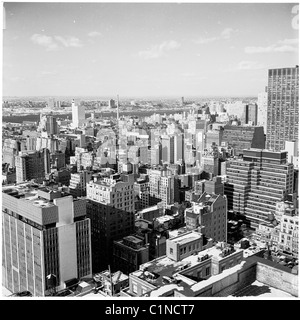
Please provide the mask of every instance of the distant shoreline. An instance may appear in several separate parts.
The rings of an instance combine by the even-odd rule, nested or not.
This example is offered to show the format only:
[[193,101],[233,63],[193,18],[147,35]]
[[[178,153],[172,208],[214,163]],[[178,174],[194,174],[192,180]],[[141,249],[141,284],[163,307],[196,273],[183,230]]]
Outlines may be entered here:
[[[156,113],[159,114],[168,114],[181,113],[189,110],[182,110],[184,109],[178,110],[170,109],[164,110],[139,111],[135,110],[136,111],[126,111],[120,112],[120,116],[124,115],[129,116],[134,116],[145,117],[150,116]],[[21,123],[24,121],[29,121],[36,122],[40,120],[40,115],[38,114],[19,114],[17,115],[7,116],[3,116],[2,118],[2,122],[10,123]],[[110,117],[116,118],[117,115],[116,112],[95,112],[95,116],[97,117],[101,117],[101,115],[105,118],[112,118]],[[72,120],[72,116],[71,112],[66,114],[49,114],[61,119],[67,119]],[[86,113],[86,118],[89,118],[91,115],[91,113]]]

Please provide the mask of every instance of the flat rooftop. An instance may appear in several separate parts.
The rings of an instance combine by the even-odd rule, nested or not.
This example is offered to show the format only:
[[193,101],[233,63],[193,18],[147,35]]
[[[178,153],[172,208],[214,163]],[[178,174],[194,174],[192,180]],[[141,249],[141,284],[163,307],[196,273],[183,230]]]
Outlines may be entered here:
[[228,298],[234,298],[238,297],[241,298],[245,297],[249,298],[250,297],[271,298],[293,298],[297,299],[297,298],[290,294],[286,292],[267,285],[256,280],[250,285],[244,288],[233,294],[228,296]]
[[184,244],[195,240],[199,240],[202,236],[202,234],[195,232],[191,232],[189,233],[185,233],[187,234],[180,235],[177,237],[172,238],[170,239],[171,241],[179,244],[179,245],[183,245]]
[[[156,259],[141,265],[139,270],[132,273],[133,275],[138,277],[142,279],[155,286],[159,287],[165,285],[163,281],[164,276],[168,277],[172,277],[176,273],[182,271],[182,270],[196,265],[203,262],[198,261],[198,257],[201,257],[207,254],[209,258],[214,257],[220,259],[224,259],[218,255],[222,252],[220,248],[213,247],[202,251],[197,254],[189,256],[185,258],[180,261],[175,261],[165,256]],[[152,273],[155,277],[155,279],[149,279],[146,272]],[[238,251],[242,251],[242,249],[233,252],[235,253]]]
[[157,217],[156,220],[160,223],[168,222],[169,221],[174,220],[174,217],[169,215],[165,215],[163,216]]

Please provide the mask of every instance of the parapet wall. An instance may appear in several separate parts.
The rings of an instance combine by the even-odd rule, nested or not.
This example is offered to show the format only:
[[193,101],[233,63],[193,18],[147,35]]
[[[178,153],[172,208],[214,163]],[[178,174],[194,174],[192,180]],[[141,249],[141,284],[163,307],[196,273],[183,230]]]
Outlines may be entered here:
[[[269,286],[286,292],[294,296],[298,297],[298,276],[288,271],[283,270],[283,268],[278,268],[275,264],[256,256],[246,260],[242,266],[237,270],[230,273],[230,269],[218,275],[214,276],[195,285],[194,286],[194,290],[191,288],[195,297],[226,297],[235,293],[251,284],[256,280]],[[180,292],[175,292],[175,296],[181,296]]]
[[261,282],[265,284],[281,290],[286,292],[294,296],[298,297],[298,275],[280,270],[265,264],[257,262],[256,273],[256,279]]

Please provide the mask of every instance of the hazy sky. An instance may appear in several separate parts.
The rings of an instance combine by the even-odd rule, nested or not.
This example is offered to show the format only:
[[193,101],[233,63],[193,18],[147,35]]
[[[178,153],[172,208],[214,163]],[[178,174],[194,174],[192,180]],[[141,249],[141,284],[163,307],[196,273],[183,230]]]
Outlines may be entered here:
[[298,30],[293,24],[293,18],[297,15],[291,11],[297,4],[261,4],[215,4],[193,3],[189,4],[163,3],[12,3],[4,3],[6,27],[3,34],[3,96],[53,95],[78,96],[90,95],[99,96],[115,95],[136,97],[145,96],[180,96],[255,95],[262,91],[267,83],[267,68],[291,67],[298,64]]

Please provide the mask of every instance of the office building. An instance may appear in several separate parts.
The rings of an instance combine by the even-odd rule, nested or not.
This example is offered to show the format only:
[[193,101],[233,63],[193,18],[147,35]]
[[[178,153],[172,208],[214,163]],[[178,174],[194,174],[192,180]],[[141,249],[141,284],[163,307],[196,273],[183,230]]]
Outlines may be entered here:
[[147,169],[147,173],[149,177],[150,197],[150,205],[155,205],[159,202],[162,202],[164,209],[168,205],[174,204],[175,186],[175,180],[173,175],[166,170],[152,169]]
[[74,197],[79,197],[86,196],[86,191],[87,185],[92,179],[93,172],[85,170],[76,173],[72,173],[70,179],[69,188],[70,194]]
[[170,136],[166,135],[164,136],[162,136],[161,141],[162,139],[161,145],[162,143],[162,163],[173,164],[174,162],[174,136]]
[[46,173],[50,173],[50,153],[48,149],[44,149],[40,151],[31,151],[25,152],[27,151],[20,152],[18,156],[17,155],[15,159],[16,169],[16,179],[17,183],[28,181],[33,179],[37,180],[41,182],[44,178]]
[[76,105],[73,99],[72,104],[72,123],[74,128],[77,128],[81,126],[85,120],[85,107],[81,105]]
[[21,151],[21,142],[13,139],[4,139],[2,149],[2,163],[7,163],[11,166],[9,167],[15,167],[15,158],[19,153],[19,151]]
[[257,104],[247,104],[246,107],[245,123],[248,124],[255,126],[257,125],[258,109],[258,108]]
[[265,91],[258,94],[257,107],[258,107],[257,118],[257,125],[259,126],[263,126],[265,135],[267,131],[267,117],[268,99],[268,87],[265,87]]
[[92,235],[92,254],[93,272],[98,272],[107,269],[108,265],[112,265],[113,261],[113,255],[112,248],[114,240],[119,240],[133,233],[134,229],[134,179],[133,175],[127,175],[121,176],[116,174],[106,178],[102,178],[97,181],[90,181],[87,185],[87,216],[91,219]]
[[58,128],[57,120],[56,117],[51,116],[47,116],[46,125],[46,130],[48,135],[54,135],[59,133]]
[[222,145],[224,144],[229,147],[233,148],[236,155],[241,155],[244,149],[254,148],[265,149],[265,139],[263,127],[251,126],[225,125],[222,138]]
[[293,181],[294,177],[292,164],[287,162],[287,152],[275,152],[267,150],[257,149],[250,149],[243,152],[243,159],[227,161],[227,181],[225,184],[225,193],[228,198],[228,209],[246,216],[250,223],[251,227],[256,228],[258,224],[269,220],[269,214],[275,214],[277,202],[285,200],[288,194],[291,194],[293,190]]
[[116,107],[115,102],[115,100],[114,99],[110,99],[108,102],[109,109],[110,108],[115,108]]
[[[65,196],[60,192],[47,189],[43,187],[33,187],[28,183],[15,186],[4,187],[2,191],[2,239],[3,243],[2,260],[2,285],[12,292],[28,291],[34,296],[46,296],[58,290],[65,289],[68,281],[91,276],[91,245],[90,220],[86,218],[86,204],[84,199],[74,200],[72,196]],[[50,275],[55,276],[56,281],[53,288],[46,279]]]
[[298,140],[299,112],[299,68],[297,66],[293,68],[287,68],[269,69],[268,74],[268,102],[267,121],[266,144],[266,148],[271,150],[280,151],[285,149],[285,141]]
[[148,178],[137,178],[137,181],[134,182],[135,205],[135,210],[141,210],[149,207],[150,199],[149,187],[149,183]]
[[285,146],[284,150],[287,151],[288,155],[287,153],[288,159],[287,157],[288,162],[293,163],[295,169],[298,169],[299,167],[298,163],[299,161],[299,150],[298,141],[285,141]]
[[224,194],[224,183],[222,182],[222,178],[219,176],[215,176],[217,177],[214,177],[210,180],[204,180],[204,187],[205,191],[209,194],[214,194],[223,196]]
[[179,162],[183,162],[184,160],[184,134],[182,133],[177,133],[174,137],[174,161],[175,163]]

